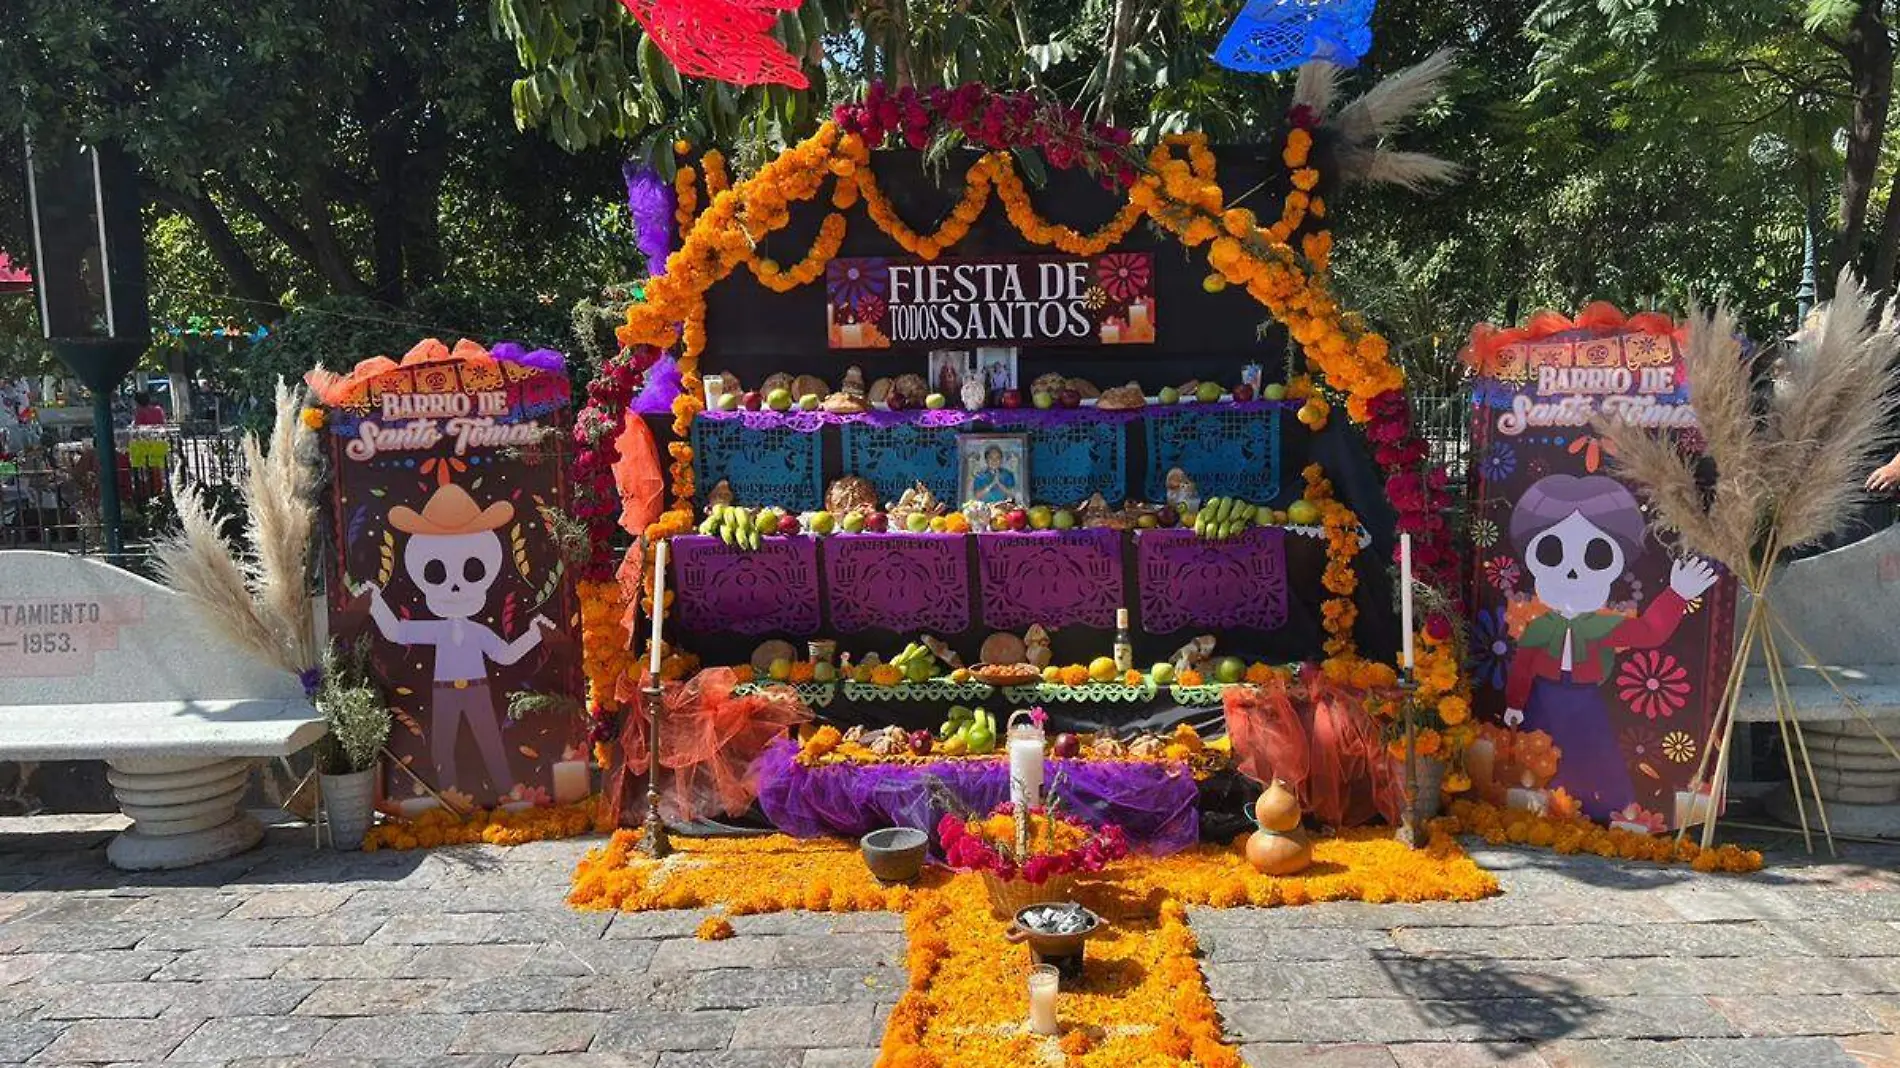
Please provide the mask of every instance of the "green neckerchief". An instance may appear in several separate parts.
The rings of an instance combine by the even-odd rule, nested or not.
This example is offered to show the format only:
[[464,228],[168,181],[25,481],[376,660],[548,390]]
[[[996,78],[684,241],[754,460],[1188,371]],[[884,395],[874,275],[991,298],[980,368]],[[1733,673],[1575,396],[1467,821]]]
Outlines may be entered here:
[[1607,677],[1616,656],[1610,646],[1598,644],[1624,622],[1626,617],[1612,612],[1596,612],[1568,619],[1553,611],[1540,616],[1528,623],[1519,639],[1519,647],[1541,648],[1560,662],[1566,637],[1570,637],[1574,663],[1593,647],[1601,675]]

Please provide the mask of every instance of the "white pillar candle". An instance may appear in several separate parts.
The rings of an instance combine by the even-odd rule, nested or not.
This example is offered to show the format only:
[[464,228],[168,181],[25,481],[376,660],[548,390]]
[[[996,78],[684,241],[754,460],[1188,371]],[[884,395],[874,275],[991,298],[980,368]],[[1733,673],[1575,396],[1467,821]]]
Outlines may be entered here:
[[551,766],[554,802],[564,805],[577,802],[589,796],[591,789],[590,763],[582,759],[558,761]]
[[1058,1033],[1058,1020],[1056,1003],[1059,986],[1059,973],[1053,965],[1036,965],[1031,969],[1028,980],[1029,1010],[1029,1027],[1033,1033],[1041,1035],[1054,1035]]
[[398,803],[398,809],[402,817],[406,820],[413,820],[420,816],[424,813],[441,807],[437,799],[432,796],[419,796],[402,799]]
[[1020,807],[1033,807],[1039,804],[1044,772],[1044,739],[1039,731],[1032,735],[1012,733],[1008,740],[1011,802]]
[[1409,533],[1401,533],[1400,538],[1401,562],[1400,566],[1403,665],[1408,671],[1414,667],[1413,593],[1411,539]]
[[652,624],[650,642],[650,670],[657,684],[661,672],[662,650],[662,625],[665,612],[665,595],[667,552],[668,541],[662,540],[656,545],[654,571]]

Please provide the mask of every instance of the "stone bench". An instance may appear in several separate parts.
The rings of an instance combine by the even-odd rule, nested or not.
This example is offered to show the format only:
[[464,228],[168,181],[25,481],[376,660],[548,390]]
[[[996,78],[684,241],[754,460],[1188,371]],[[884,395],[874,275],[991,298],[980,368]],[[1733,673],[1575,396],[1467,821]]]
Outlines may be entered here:
[[253,768],[262,759],[292,755],[321,737],[327,729],[296,678],[232,647],[181,594],[97,560],[35,551],[0,551],[0,761],[103,759],[120,808],[134,821],[107,849],[112,864],[130,870],[182,867],[235,854],[257,844],[262,826],[240,808]]
[[[1834,683],[1858,705],[1857,713],[1809,660],[1777,631],[1777,637],[1788,671],[1791,696],[1831,827],[1841,833],[1900,838],[1900,763],[1875,731],[1900,748],[1900,527],[1890,527],[1856,543],[1787,565],[1777,577],[1771,598],[1777,615],[1828,671]],[[1747,674],[1738,713],[1740,722],[1775,723],[1776,715],[1765,670],[1756,665]],[[1798,817],[1791,793],[1783,789],[1769,799],[1772,812],[1791,823]],[[1748,608],[1745,595],[1738,613],[1738,634]],[[1811,825],[1819,820],[1809,811]]]

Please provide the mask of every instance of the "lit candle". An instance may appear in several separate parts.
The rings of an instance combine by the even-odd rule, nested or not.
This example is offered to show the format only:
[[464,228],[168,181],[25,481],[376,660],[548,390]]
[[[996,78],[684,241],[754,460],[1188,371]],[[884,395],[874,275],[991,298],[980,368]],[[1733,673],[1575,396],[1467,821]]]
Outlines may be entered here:
[[556,804],[571,804],[586,798],[591,792],[590,763],[580,754],[571,750],[561,760],[551,765],[554,800]]
[[1058,1023],[1056,1002],[1059,985],[1059,973],[1053,965],[1042,964],[1032,967],[1028,980],[1029,1008],[1029,1027],[1032,1032],[1041,1035],[1054,1035],[1058,1033]]
[[655,682],[659,681],[661,669],[662,651],[661,641],[663,620],[665,612],[665,595],[667,552],[668,541],[662,540],[656,545],[654,571],[652,626],[650,641],[650,670]]
[[1401,562],[1400,566],[1403,667],[1408,670],[1414,668],[1413,592],[1411,539],[1409,533],[1401,533],[1400,538]]
[[1044,773],[1044,736],[1041,730],[1032,726],[1017,726],[1010,729],[1008,741],[1010,776],[1010,790],[1012,803],[1020,807],[1034,807],[1040,803],[1040,794]]

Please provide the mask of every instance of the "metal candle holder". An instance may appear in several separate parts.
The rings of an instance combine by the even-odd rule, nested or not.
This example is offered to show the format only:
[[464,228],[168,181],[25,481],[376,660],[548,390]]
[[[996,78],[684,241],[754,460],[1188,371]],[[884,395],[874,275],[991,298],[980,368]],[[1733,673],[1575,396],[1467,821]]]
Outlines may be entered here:
[[1416,741],[1416,724],[1414,712],[1416,684],[1412,667],[1404,667],[1400,676],[1402,728],[1405,740],[1405,766],[1403,787],[1404,803],[1401,825],[1395,837],[1401,843],[1412,848],[1419,848],[1425,842],[1417,822],[1418,776]]
[[647,705],[649,746],[647,769],[648,784],[647,805],[642,837],[638,845],[640,852],[652,858],[664,858],[672,852],[668,832],[660,811],[660,796],[658,782],[661,761],[660,748],[659,722],[663,691],[659,679],[655,676],[642,691]]

